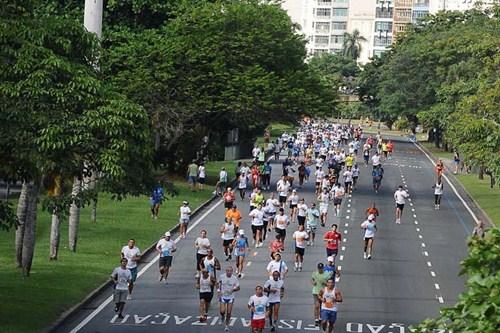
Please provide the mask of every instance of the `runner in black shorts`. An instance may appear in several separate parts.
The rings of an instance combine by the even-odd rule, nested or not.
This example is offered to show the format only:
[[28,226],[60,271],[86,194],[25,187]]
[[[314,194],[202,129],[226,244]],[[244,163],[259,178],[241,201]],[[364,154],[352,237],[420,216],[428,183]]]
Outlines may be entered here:
[[200,316],[199,321],[204,323],[207,319],[207,315],[209,307],[213,297],[213,289],[216,283],[215,277],[209,274],[209,272],[205,269],[203,269],[201,274],[196,283],[196,287],[199,291],[200,307],[199,306]]

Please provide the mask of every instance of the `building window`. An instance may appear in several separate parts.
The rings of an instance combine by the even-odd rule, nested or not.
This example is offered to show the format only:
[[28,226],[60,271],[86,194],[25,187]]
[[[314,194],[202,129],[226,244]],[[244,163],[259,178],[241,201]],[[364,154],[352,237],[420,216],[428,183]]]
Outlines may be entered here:
[[316,17],[323,18],[330,18],[331,14],[331,9],[327,8],[320,8],[316,9]]
[[410,9],[396,9],[394,17],[395,20],[407,20],[411,19],[411,14],[412,10]]
[[329,40],[328,36],[315,36],[315,44],[318,45],[328,45],[329,41]]
[[348,15],[348,9],[346,8],[334,8],[333,11],[333,16],[342,17],[343,17]]
[[331,38],[331,43],[336,44],[342,44],[344,40],[344,36],[342,35],[332,35]]
[[335,3],[347,3],[350,1],[348,0],[334,0]]
[[374,46],[381,46],[383,47],[390,46],[392,42],[392,38],[390,37],[381,37],[375,36],[374,39]]
[[328,52],[328,50],[326,49],[314,49],[313,54],[316,55],[317,55]]
[[347,28],[347,22],[332,22],[332,30],[346,30]]
[[425,10],[413,10],[412,14],[412,18],[414,22],[418,22],[424,18],[429,14],[429,11]]
[[385,51],[387,50],[374,50],[373,55],[375,57],[381,57],[383,53],[387,52]]
[[316,33],[329,33],[330,31],[330,23],[326,22],[317,22],[316,25]]
[[395,0],[395,7],[412,7],[413,0]]
[[332,4],[332,0],[318,0],[318,6],[331,6]]
[[406,31],[406,30],[408,26],[408,24],[395,24],[395,31],[398,33]]
[[376,18],[392,18],[393,16],[393,11],[392,7],[388,9],[389,8],[383,7],[384,8],[377,7],[376,10]]
[[375,32],[382,31],[387,31],[392,32],[392,22],[375,22]]

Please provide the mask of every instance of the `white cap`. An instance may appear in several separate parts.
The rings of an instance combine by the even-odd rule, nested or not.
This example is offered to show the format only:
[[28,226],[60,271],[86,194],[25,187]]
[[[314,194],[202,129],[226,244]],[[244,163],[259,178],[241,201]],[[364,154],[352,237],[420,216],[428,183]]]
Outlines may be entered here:
[[368,217],[368,220],[374,220],[375,219],[375,215],[374,214],[370,214]]
[[297,190],[295,189],[293,189],[292,192],[297,192]]
[[167,237],[171,237],[171,233],[168,231],[166,232],[165,233],[166,238]]
[[183,201],[183,204],[186,205],[188,204],[188,201]]
[[242,229],[237,232],[241,235],[244,235],[244,230]]
[[328,256],[327,259],[327,261],[331,262],[335,261],[334,260],[333,256]]

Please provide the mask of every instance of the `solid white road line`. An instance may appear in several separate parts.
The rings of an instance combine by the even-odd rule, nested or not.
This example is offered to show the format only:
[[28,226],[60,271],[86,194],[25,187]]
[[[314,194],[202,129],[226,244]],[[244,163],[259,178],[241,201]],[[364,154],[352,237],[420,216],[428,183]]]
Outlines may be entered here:
[[[443,173],[442,176],[447,182],[448,184],[455,194],[459,199],[470,214],[476,223],[479,221],[479,220],[475,214],[469,206],[458,192],[454,185],[451,182],[447,176]],[[429,159],[429,160],[434,167],[435,163],[433,159],[415,142],[412,143]]]
[[[77,333],[105,308],[109,304],[113,301],[113,296],[110,296],[102,302],[93,312],[86,317],[74,328],[69,333]],[[210,209],[201,216],[187,229],[186,233],[188,233],[198,225],[201,221],[218,207],[224,201],[220,200],[213,205]],[[142,276],[149,268],[159,260],[159,256],[155,256],[152,261],[142,268],[138,274],[138,277]],[[181,238],[178,236],[174,242],[178,243]]]

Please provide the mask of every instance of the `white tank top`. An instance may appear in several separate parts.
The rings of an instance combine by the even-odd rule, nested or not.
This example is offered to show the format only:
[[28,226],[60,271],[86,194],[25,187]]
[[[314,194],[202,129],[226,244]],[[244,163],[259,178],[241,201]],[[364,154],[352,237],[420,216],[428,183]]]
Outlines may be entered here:
[[209,275],[215,277],[215,257],[211,258],[213,259],[208,259],[206,256],[205,259],[203,261],[203,265],[207,270],[209,273]]
[[230,223],[232,224],[225,223],[224,226],[224,231],[221,236],[223,240],[230,240],[234,239],[234,224]]
[[337,307],[335,297],[335,290],[336,292],[335,286],[332,291],[329,291],[327,287],[326,286],[323,290],[323,296],[322,294],[323,299],[321,305],[321,309],[324,310],[333,311],[337,311]]
[[200,277],[199,283],[200,287],[199,292],[201,293],[212,292],[211,285],[211,281],[210,274],[206,279],[202,277],[204,276],[202,274]]

